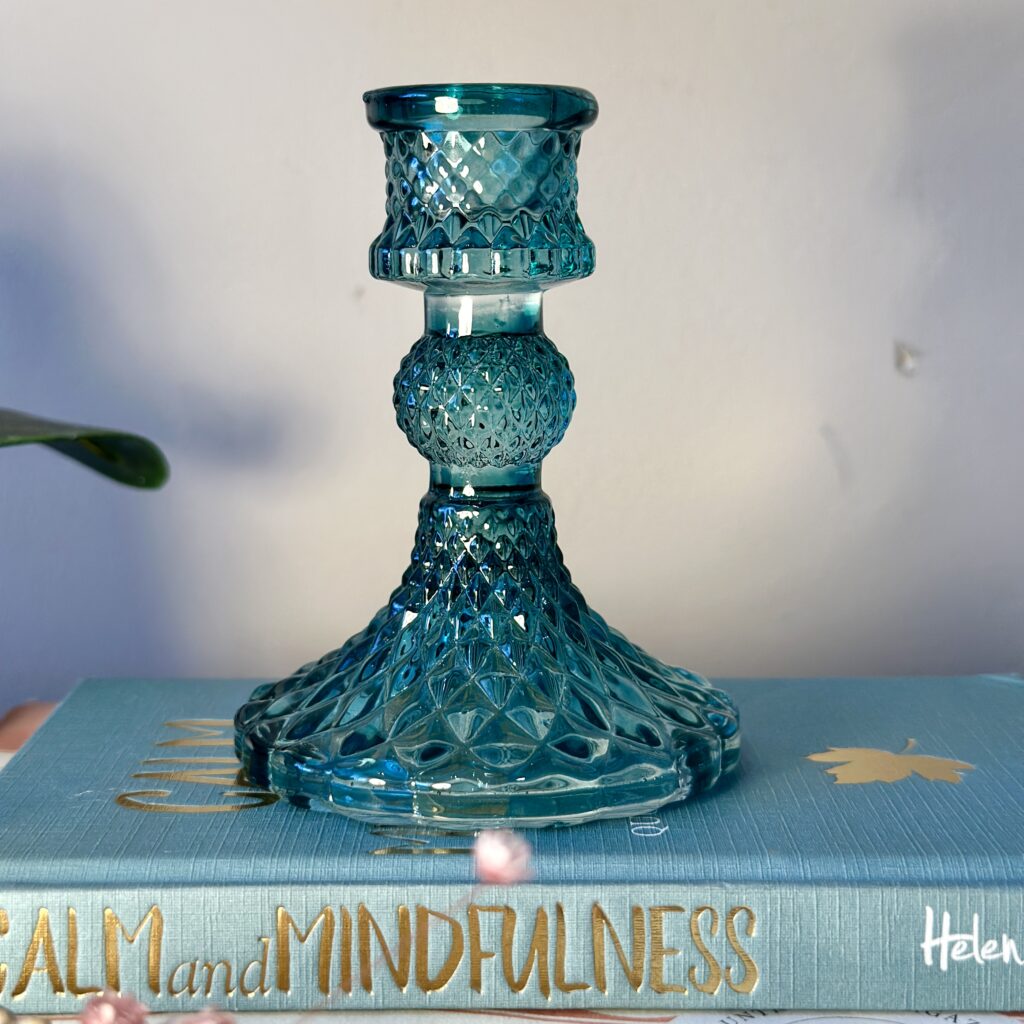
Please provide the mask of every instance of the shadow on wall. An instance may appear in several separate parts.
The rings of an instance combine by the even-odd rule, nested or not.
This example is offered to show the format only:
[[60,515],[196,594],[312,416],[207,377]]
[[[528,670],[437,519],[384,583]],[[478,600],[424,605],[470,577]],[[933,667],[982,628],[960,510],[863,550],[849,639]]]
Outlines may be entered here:
[[896,196],[926,222],[938,241],[939,261],[908,314],[905,333],[919,355],[918,382],[937,389],[942,411],[936,419],[929,458],[916,468],[912,517],[931,557],[922,557],[914,591],[925,596],[896,630],[904,636],[914,619],[926,618],[914,632],[927,641],[926,671],[1024,670],[1024,560],[1020,546],[1020,510],[1024,505],[1024,462],[1017,451],[1024,421],[1021,387],[1024,380],[1024,344],[1021,337],[1021,283],[1024,279],[1024,202],[1019,181],[1024,154],[1024,21],[1017,5],[954,8],[954,16],[922,19],[896,41],[892,56],[903,92],[905,138]]
[[[159,264],[130,211],[98,181],[55,159],[14,159],[0,156],[0,404],[44,415],[135,430],[159,440],[174,468],[204,463],[223,468],[257,467],[278,457],[284,410],[202,390],[202,372],[178,363],[174,342],[182,321],[169,306]],[[176,635],[180,626],[166,572],[177,556],[166,544],[178,531],[159,529],[170,513],[165,492],[141,493],[118,487],[47,450],[29,447],[0,453],[0,708],[21,700],[60,696],[82,675],[178,674],[185,668]]]

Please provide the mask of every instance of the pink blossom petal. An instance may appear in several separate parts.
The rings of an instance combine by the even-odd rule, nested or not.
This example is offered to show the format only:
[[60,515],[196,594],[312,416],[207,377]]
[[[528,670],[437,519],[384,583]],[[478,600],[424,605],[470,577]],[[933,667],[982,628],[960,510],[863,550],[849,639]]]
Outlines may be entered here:
[[534,876],[531,865],[532,847],[523,836],[509,830],[484,830],[478,836],[474,845],[474,854],[476,873],[480,881],[486,884],[510,885],[531,880]]
[[181,1018],[179,1024],[235,1024],[234,1017],[230,1014],[219,1010],[213,1007],[209,1007]]
[[81,1024],[145,1024],[148,1008],[130,995],[122,995],[111,992],[106,992],[89,1000],[81,1011],[80,1018]]

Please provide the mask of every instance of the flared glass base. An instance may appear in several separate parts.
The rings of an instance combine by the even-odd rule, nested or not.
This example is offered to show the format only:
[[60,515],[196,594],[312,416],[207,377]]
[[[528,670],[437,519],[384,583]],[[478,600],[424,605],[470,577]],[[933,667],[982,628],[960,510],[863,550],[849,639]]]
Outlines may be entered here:
[[537,827],[642,813],[711,787],[739,758],[737,713],[729,697],[692,672],[662,664],[606,624],[572,583],[557,547],[552,508],[540,487],[498,489],[481,493],[434,485],[423,500],[411,564],[391,598],[362,632],[281,682],[259,686],[235,717],[238,754],[251,779],[301,804],[317,803],[359,818],[395,825],[415,820],[465,830],[502,825]]

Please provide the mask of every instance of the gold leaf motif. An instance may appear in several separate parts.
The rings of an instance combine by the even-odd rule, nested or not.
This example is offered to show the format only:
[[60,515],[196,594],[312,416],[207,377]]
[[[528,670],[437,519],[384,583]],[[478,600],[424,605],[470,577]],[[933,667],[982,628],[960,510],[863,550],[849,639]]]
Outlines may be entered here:
[[974,769],[974,765],[953,759],[908,753],[916,747],[916,740],[909,739],[903,751],[898,753],[872,748],[842,747],[831,747],[826,751],[807,755],[807,759],[818,762],[833,763],[837,766],[826,769],[837,784],[863,784],[873,782],[893,783],[916,774],[930,781],[941,781],[951,783],[960,783],[962,777],[960,773]]

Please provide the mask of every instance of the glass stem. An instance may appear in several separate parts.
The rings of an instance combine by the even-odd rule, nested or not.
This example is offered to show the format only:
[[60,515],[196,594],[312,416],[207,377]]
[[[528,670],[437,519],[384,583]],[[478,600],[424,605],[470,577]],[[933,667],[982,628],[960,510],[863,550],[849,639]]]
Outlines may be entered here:
[[506,292],[477,292],[439,293],[428,289],[425,293],[425,328],[428,333],[440,334],[453,338],[498,333],[525,334],[543,334],[542,309],[543,292],[537,290],[517,290]]
[[[543,335],[542,292],[536,289],[501,292],[438,292],[428,289],[425,293],[425,332],[453,339],[492,334],[530,334]],[[430,487],[471,497],[481,491],[534,490],[540,487],[541,463],[506,468],[451,466],[431,461],[430,466]]]

